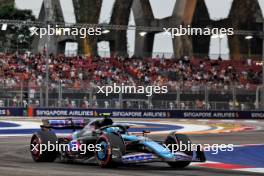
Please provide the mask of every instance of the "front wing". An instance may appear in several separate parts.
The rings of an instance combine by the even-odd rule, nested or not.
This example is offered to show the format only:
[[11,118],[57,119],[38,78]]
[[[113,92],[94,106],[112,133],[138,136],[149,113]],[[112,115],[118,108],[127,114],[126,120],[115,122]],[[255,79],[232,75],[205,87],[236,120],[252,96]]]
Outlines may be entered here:
[[121,162],[125,164],[140,163],[159,162],[177,162],[181,161],[200,162],[205,162],[205,157],[203,152],[197,153],[196,151],[196,156],[194,157],[187,155],[185,153],[179,152],[174,153],[174,158],[162,158],[152,153],[135,153],[127,154],[121,157],[121,158],[114,154],[112,155],[114,160],[119,160],[119,162]]

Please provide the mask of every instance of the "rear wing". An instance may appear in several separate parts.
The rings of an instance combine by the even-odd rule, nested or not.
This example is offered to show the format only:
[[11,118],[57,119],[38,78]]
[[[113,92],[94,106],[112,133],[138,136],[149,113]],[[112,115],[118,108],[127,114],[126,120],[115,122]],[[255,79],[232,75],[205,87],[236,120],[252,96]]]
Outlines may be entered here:
[[43,124],[39,126],[43,129],[74,129],[72,130],[78,129],[82,129],[89,123],[89,119],[74,119],[70,118],[68,119],[46,119],[42,120],[42,122]]

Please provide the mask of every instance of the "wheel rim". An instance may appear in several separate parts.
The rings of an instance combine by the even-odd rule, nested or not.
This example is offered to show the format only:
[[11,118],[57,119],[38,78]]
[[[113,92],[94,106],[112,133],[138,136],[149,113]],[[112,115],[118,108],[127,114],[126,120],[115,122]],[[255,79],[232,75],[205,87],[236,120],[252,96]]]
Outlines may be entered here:
[[31,148],[30,146],[31,153],[34,159],[38,159],[40,156],[40,139],[37,137],[36,137],[32,140],[31,144]]
[[101,147],[101,150],[97,152],[97,156],[99,160],[103,161],[107,158],[108,152],[108,144],[104,141],[102,141],[99,143]]

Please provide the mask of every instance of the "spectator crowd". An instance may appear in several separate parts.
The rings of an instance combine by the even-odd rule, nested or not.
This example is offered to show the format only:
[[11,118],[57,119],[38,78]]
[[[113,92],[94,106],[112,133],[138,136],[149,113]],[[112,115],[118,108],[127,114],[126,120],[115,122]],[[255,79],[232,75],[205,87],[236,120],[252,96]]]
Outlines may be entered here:
[[[60,84],[64,87],[76,89],[85,88],[89,88],[93,86],[111,84],[115,83],[119,84],[124,83],[127,85],[167,85],[172,91],[179,87],[184,87],[184,89],[198,92],[201,86],[208,85],[213,89],[218,90],[222,90],[229,89],[230,86],[252,90],[256,90],[257,85],[261,83],[262,72],[262,68],[258,61],[250,60],[237,61],[227,60],[215,60],[194,58],[186,56],[179,59],[151,58],[127,58],[115,57],[117,58],[83,57],[79,56],[75,57],[66,57],[62,55],[55,56],[50,54],[48,62],[49,63],[48,72],[50,89],[55,88]],[[33,55],[18,55],[2,53],[0,56],[0,85],[9,88],[19,88],[23,85],[34,87],[39,87],[44,84],[47,70],[45,57],[41,54]]]

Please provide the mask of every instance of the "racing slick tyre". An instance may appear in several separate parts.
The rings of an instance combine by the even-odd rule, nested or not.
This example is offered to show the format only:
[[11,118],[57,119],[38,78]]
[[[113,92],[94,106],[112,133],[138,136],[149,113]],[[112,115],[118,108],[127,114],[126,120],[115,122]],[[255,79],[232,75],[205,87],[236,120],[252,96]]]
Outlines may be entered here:
[[117,134],[103,134],[97,139],[96,144],[97,145],[99,144],[101,149],[97,151],[95,151],[95,157],[99,166],[104,167],[115,167],[121,162],[122,158],[122,157],[125,153],[125,146],[123,140],[121,136]]
[[33,160],[37,162],[51,162],[55,161],[56,158],[58,153],[57,152],[55,149],[52,151],[48,151],[47,148],[46,149],[45,151],[40,151],[41,147],[41,145],[47,145],[44,147],[49,147],[47,146],[49,145],[53,145],[55,148],[55,146],[58,140],[56,135],[54,132],[50,131],[39,131],[35,133],[34,133],[31,139],[30,148],[31,155]]
[[[191,144],[191,142],[188,136],[186,135],[180,134],[176,134],[172,133],[166,138],[165,143],[172,152],[172,147],[173,143],[174,145],[176,144],[178,145],[177,149],[178,150],[173,152],[175,152],[179,151],[181,150],[179,150],[181,146],[180,145],[186,146],[190,146]],[[168,163],[171,167],[176,168],[178,169],[187,167],[191,162],[192,161],[176,161],[174,162],[168,162]],[[182,152],[188,155],[189,156],[193,157],[193,151],[187,149],[190,147],[187,147],[186,150],[182,151],[180,152]],[[172,144],[172,145],[168,145],[168,144]]]

